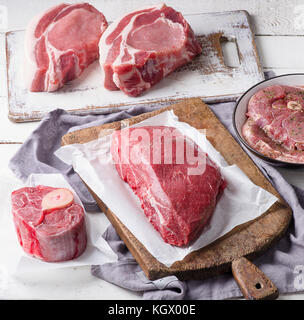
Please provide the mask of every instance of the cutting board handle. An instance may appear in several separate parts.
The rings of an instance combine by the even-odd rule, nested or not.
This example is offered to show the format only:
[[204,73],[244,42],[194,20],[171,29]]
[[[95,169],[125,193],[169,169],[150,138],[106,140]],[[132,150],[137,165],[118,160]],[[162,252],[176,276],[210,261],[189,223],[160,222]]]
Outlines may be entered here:
[[235,279],[238,285],[244,296],[248,300],[266,300],[275,299],[278,297],[279,293],[277,288],[267,276],[259,269],[255,265],[245,258],[241,257],[242,258],[237,259],[232,262],[232,272]]

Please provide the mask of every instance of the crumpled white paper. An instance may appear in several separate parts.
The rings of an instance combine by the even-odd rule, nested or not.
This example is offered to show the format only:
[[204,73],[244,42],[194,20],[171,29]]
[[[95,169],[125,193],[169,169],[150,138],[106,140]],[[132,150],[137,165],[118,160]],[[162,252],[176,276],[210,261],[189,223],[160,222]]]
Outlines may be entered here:
[[43,270],[90,265],[98,265],[117,261],[117,256],[102,237],[102,235],[107,226],[101,218],[101,214],[91,213],[85,213],[85,218],[87,237],[87,246],[83,254],[72,260],[60,262],[45,262],[27,255],[21,247],[18,241],[13,221],[13,217],[11,213],[11,192],[25,186],[33,186],[42,185],[61,188],[66,188],[70,190],[74,193],[74,199],[76,203],[82,206],[80,199],[68,183],[61,174],[32,174],[28,179],[25,185],[13,183],[0,177],[1,185],[2,199],[8,199],[1,203],[2,209],[0,220],[4,220],[8,228],[5,240],[10,249],[1,253],[1,265],[4,266],[7,264],[7,268],[13,273],[18,274]]
[[155,258],[168,267],[176,261],[181,260],[190,252],[206,246],[230,231],[236,226],[242,224],[258,217],[274,204],[278,200],[275,196],[254,184],[250,180],[236,165],[229,166],[219,152],[215,150],[204,134],[187,124],[179,121],[173,111],[167,111],[130,127],[137,127],[153,125],[161,125],[174,127],[196,142],[203,151],[207,152],[209,156],[219,167],[228,184],[216,206],[213,216],[199,238],[189,246],[181,248],[167,244],[148,221],[140,205],[139,199],[135,196],[128,184],[121,180],[111,160],[110,147],[111,135],[106,136],[84,144],[77,144],[65,146],[57,150],[55,154],[63,161],[73,165],[74,169],[87,184]]

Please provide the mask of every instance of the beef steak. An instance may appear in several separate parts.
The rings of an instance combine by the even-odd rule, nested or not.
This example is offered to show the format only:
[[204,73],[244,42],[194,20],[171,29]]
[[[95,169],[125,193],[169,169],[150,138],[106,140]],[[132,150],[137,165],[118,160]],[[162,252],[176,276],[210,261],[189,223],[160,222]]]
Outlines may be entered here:
[[109,90],[121,90],[128,95],[133,96],[137,96],[158,82],[163,78],[179,67],[189,62],[197,55],[201,53],[202,49],[189,25],[182,15],[169,6],[162,4],[154,7],[147,8],[130,13],[112,23],[102,36],[99,43],[100,53],[100,62],[102,69],[104,80],[103,80],[105,88]]
[[81,255],[85,249],[87,241],[83,207],[73,202],[64,208],[47,211],[42,211],[42,203],[45,196],[57,189],[45,186],[38,186],[36,187],[24,187],[13,192],[11,197],[12,203],[12,212],[19,242],[25,252],[32,256],[48,262],[55,262],[69,260],[73,259]]
[[[225,188],[225,183],[218,168],[199,147],[174,128],[162,126],[131,128],[127,135],[125,130],[115,131],[112,137],[111,152],[118,174],[129,185],[140,200],[144,212],[149,221],[167,243],[178,246],[186,245],[198,236],[209,220],[214,210],[219,193]],[[198,174],[189,174],[189,169],[194,167],[198,164],[189,160],[186,154],[187,147],[191,144],[194,148],[194,152],[204,165],[204,170]],[[167,137],[172,137],[172,153],[166,141]],[[176,150],[183,144],[183,149]],[[145,134],[141,135],[143,129]]]
[[78,4],[60,4],[44,12],[33,18],[26,30],[25,43],[25,73],[26,85],[29,90],[34,92],[45,91],[54,91],[61,87],[66,83],[80,76],[84,69],[86,68],[99,57],[98,45],[101,35],[107,27],[107,22],[103,14],[88,3],[82,3]]

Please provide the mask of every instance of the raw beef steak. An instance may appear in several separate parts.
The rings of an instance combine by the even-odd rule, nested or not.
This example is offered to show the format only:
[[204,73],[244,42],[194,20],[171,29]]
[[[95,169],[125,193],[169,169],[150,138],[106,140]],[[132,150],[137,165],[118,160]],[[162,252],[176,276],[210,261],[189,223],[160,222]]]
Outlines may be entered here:
[[67,207],[57,209],[54,206],[52,210],[47,206],[47,210],[43,210],[42,205],[47,195],[59,189],[45,186],[38,186],[36,187],[25,187],[17,190],[12,193],[12,211],[15,225],[19,241],[25,252],[35,257],[48,262],[55,262],[69,260],[73,259],[81,255],[85,249],[87,241],[83,208],[79,205],[72,202],[66,202]]
[[275,85],[259,91],[249,100],[247,116],[252,120],[275,142],[281,145],[288,150],[304,150],[304,89],[297,87],[283,86]]
[[61,87],[66,83],[80,76],[83,70],[86,68],[99,57],[98,45],[101,35],[107,27],[107,22],[103,14],[87,3],[79,4],[60,4],[35,17],[27,27],[25,39],[25,73],[26,85],[29,90],[34,92],[45,91],[54,91]]
[[[139,198],[145,214],[149,221],[167,243],[178,246],[186,245],[200,234],[212,215],[219,195],[226,185],[217,166],[209,159],[208,155],[202,152],[199,147],[174,128],[162,126],[131,128],[126,136],[126,130],[114,132],[112,137],[111,152],[118,174],[132,189]],[[189,174],[189,169],[196,167],[197,163],[191,162],[186,156],[186,148],[190,143],[194,148],[194,152],[204,165],[204,169],[198,174]],[[172,135],[172,152],[170,152],[166,140]],[[145,132],[145,141],[140,137],[143,128]],[[176,153],[176,149],[182,145],[184,146],[183,150],[179,148],[180,153]]]
[[105,88],[111,90],[121,90],[131,96],[137,96],[146,90],[176,69],[192,60],[195,56],[201,53],[202,49],[189,25],[182,15],[182,14],[163,4],[153,7],[147,8],[130,13],[112,23],[102,36],[99,43],[100,53],[100,63],[102,68]]

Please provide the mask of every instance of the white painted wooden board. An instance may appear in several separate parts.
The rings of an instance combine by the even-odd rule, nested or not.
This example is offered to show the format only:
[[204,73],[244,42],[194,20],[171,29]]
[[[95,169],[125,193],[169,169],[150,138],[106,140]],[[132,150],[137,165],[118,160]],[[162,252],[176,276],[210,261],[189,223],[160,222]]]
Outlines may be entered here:
[[[153,104],[158,103],[165,105],[190,97],[201,97],[206,102],[221,102],[234,100],[250,87],[264,78],[257,54],[246,11],[235,11],[231,12],[187,15],[186,18],[203,45],[203,53],[192,62],[173,73],[139,97],[130,97],[119,91],[109,91],[102,87],[100,68],[97,61],[93,64],[83,73],[81,77],[68,84],[57,92],[49,93],[34,93],[28,92],[24,85],[23,68],[23,47],[24,31],[11,32],[7,34],[8,97],[10,119],[18,122],[39,120],[48,112],[57,108],[61,108],[76,114],[87,114],[93,111],[97,113],[115,112],[136,104]],[[219,42],[221,35],[236,42],[240,59],[240,66],[233,68],[227,67],[224,62]],[[214,35],[218,39],[218,43],[210,36]]]

